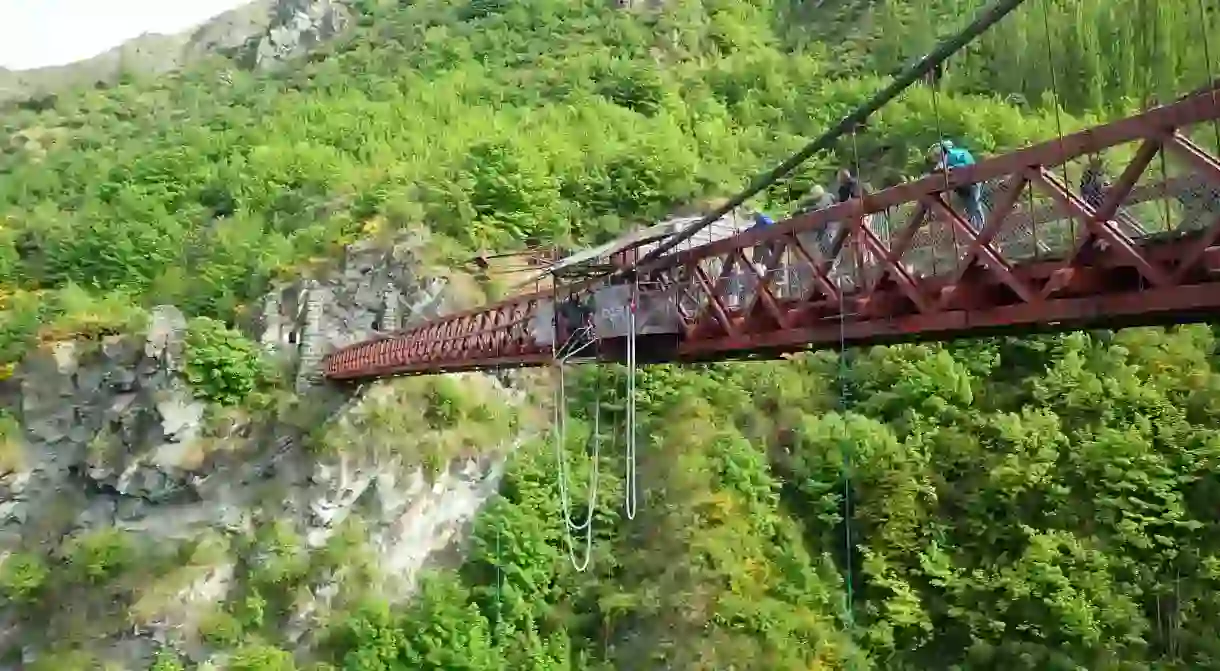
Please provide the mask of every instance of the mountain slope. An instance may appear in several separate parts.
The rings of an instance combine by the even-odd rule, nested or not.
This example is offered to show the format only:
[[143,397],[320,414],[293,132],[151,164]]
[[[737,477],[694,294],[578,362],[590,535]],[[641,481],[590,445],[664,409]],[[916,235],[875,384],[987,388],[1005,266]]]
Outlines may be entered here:
[[[0,183],[0,363],[16,362],[21,384],[71,336],[109,344],[161,303],[244,328],[273,346],[265,353],[218,322],[199,320],[195,374],[180,382],[215,409],[217,430],[308,428],[310,453],[293,446],[285,462],[367,485],[357,506],[378,528],[356,524],[322,547],[308,543],[318,525],[276,485],[307,486],[296,470],[271,479],[254,509],[265,524],[215,529],[238,576],[201,622],[187,618],[163,644],[142,636],[141,652],[160,647],[156,668],[535,669],[1216,669],[1217,616],[1216,435],[1220,409],[1215,333],[1204,327],[1000,339],[813,354],[768,364],[649,368],[639,374],[639,514],[625,514],[623,369],[582,369],[570,375],[564,452],[530,420],[550,416],[550,386],[541,379],[513,380],[514,413],[480,395],[482,375],[467,388],[450,378],[374,385],[370,395],[400,400],[327,424],[278,367],[319,311],[333,330],[364,331],[388,318],[386,278],[402,277],[394,264],[336,262],[356,239],[394,241],[424,226],[433,232],[416,261],[450,277],[474,251],[594,241],[737,189],[885,84],[877,71],[925,48],[921,40],[965,22],[973,1],[825,3],[806,8],[765,0],[360,2],[350,38],[325,46],[291,68],[259,73],[204,63],[171,76],[75,93],[7,117]],[[865,155],[864,178],[878,184],[922,171],[923,150],[943,133],[986,156],[1119,112],[1152,84],[1190,88],[1206,69],[1175,41],[1130,41],[1114,16],[1143,15],[1162,38],[1198,31],[1189,1],[1032,2],[951,66],[942,91],[915,88],[876,115],[868,130],[754,203],[780,213],[791,206],[789,195]],[[80,612],[126,615],[140,576],[178,579],[166,557],[134,554],[109,531],[86,541],[47,532],[0,566],[0,590],[63,634],[37,644],[47,667],[105,658],[130,637],[111,618],[81,623]],[[411,530],[420,518],[379,507],[417,492],[386,465],[370,485],[366,464],[387,454],[430,462],[501,447],[506,436],[515,448],[497,494],[473,523],[462,560],[421,580],[411,603],[356,586],[395,578],[397,552],[367,553],[387,523]],[[1043,105],[1048,63],[1004,45],[1036,43],[1046,6],[1072,114]],[[148,445],[114,453],[103,441],[86,478],[104,484],[127,462],[148,474]],[[4,445],[46,438],[18,399],[0,417]],[[233,457],[220,440],[181,482],[184,489]],[[29,523],[55,532],[78,523],[47,510]],[[92,437],[67,434],[74,447],[69,464],[87,463]],[[590,564],[584,567],[585,537],[570,528],[592,509]],[[311,300],[336,283],[351,288],[328,308]],[[468,300],[499,289],[490,282],[460,287]],[[63,609],[67,594],[98,610]],[[348,579],[318,585],[322,569]],[[0,488],[0,506],[20,502]],[[452,477],[435,488],[447,500]]]
[[348,15],[345,5],[337,0],[256,0],[212,19],[194,28],[175,35],[147,34],[91,58],[66,65],[16,71],[0,68],[0,104],[21,103],[35,108],[52,104],[54,95],[78,88],[110,85],[125,77],[156,76],[195,66],[216,57],[232,59],[239,66],[268,68],[279,62],[303,55],[312,47],[339,34],[346,26]]

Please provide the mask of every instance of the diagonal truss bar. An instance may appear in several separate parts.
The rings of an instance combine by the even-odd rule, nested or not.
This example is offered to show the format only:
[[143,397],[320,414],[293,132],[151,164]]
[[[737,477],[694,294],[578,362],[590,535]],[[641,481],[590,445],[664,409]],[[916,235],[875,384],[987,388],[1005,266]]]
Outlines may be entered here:
[[[1031,302],[1037,299],[1036,293],[1012,274],[1012,266],[985,242],[980,242],[981,238],[966,221],[949,207],[941,193],[928,198],[929,206],[953,225],[956,230],[970,241],[970,247],[964,259],[959,263],[958,268],[941,299],[937,307],[943,309],[961,279],[976,257],[981,255],[986,263],[986,267],[1014,292],[1023,302]],[[992,230],[990,234],[993,238],[1000,223],[1016,204],[1015,196],[1004,205],[1004,210],[997,210],[994,214],[998,215],[995,221],[991,222]],[[1017,178],[1018,183],[1013,190],[1017,198],[1025,183],[1024,179]]]
[[[929,312],[933,308],[910,273],[893,259],[873,232],[862,224],[856,232],[860,236],[862,244],[877,258],[881,259],[886,266],[885,271],[890,273],[897,285],[905,296],[916,308],[920,312]],[[865,290],[864,295],[866,300],[871,298],[878,292],[878,285],[874,283]]]
[[[709,299],[708,308],[712,313],[715,320],[727,334],[732,335],[737,332],[732,320],[716,292],[712,286],[705,272],[700,266],[694,265],[693,269],[696,279]],[[702,315],[696,315],[695,327],[697,327],[703,323]]]
[[[815,261],[798,236],[792,234],[784,237],[791,242],[792,246],[807,264],[810,268],[813,279],[814,289],[820,289],[829,301],[839,301],[839,290],[830,280],[826,268],[831,264],[822,260]],[[805,299],[812,302],[817,296],[811,292]]]
[[[745,259],[743,249],[736,252],[755,280],[753,294],[741,313],[748,319],[757,304],[761,302],[768,313],[778,325],[785,327],[789,324],[786,314],[779,306],[776,298],[770,289],[770,285],[773,280],[771,273],[765,275],[759,272],[756,264]],[[769,263],[773,259],[767,258],[762,263]]]
[[1053,198],[1072,217],[1083,223],[1095,236],[1113,245],[1113,252],[1132,264],[1149,282],[1158,287],[1170,284],[1170,278],[1162,269],[1143,256],[1130,238],[1113,226],[1112,220],[1099,220],[1096,216],[1089,213],[1086,205],[1078,197],[1071,193],[1055,175],[1042,167],[1028,171],[1028,176],[1031,182]]

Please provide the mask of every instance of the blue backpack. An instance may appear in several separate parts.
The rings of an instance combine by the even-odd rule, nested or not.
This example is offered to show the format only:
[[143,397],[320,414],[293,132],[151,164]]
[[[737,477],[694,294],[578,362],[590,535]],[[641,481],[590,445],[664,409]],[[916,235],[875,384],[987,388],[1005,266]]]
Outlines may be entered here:
[[966,149],[959,147],[952,147],[946,153],[946,166],[949,168],[957,168],[972,165],[976,162],[971,153]]

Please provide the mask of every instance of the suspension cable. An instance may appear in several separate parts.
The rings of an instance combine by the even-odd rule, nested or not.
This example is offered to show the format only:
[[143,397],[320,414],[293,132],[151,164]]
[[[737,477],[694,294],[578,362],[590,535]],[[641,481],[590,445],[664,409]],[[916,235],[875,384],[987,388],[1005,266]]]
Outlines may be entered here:
[[997,0],[994,4],[984,10],[963,30],[940,43],[935,49],[895,75],[893,82],[858,108],[840,120],[837,124],[772,170],[756,178],[747,188],[689,226],[665,240],[641,258],[614,272],[618,274],[626,273],[657,259],[742,205],[748,200],[792,172],[811,157],[831,148],[837,140],[850,130],[858,126],[913,84],[943,63],[951,56],[1021,5],[1026,0]]

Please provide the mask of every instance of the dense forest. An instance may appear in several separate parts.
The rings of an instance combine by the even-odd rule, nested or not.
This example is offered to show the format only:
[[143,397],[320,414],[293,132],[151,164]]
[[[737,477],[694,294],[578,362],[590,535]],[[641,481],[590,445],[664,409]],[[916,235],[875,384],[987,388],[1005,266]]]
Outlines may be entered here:
[[[774,363],[649,368],[640,374],[639,515],[624,516],[622,398],[622,370],[582,370],[573,384],[569,441],[574,501],[584,501],[595,397],[607,411],[593,516],[590,563],[580,568],[585,539],[565,526],[553,446],[541,439],[517,451],[499,496],[477,520],[470,556],[459,570],[436,573],[405,608],[362,599],[328,629],[318,669],[461,669],[1220,669],[1220,473],[1220,373],[1215,332],[1202,326],[983,340],[802,355]],[[360,1],[354,33],[279,74],[249,74],[221,59],[165,79],[130,77],[116,87],[72,92],[5,111],[0,161],[0,364],[16,361],[37,339],[128,328],[155,303],[176,303],[224,342],[207,350],[255,356],[233,331],[272,279],[305,274],[361,235],[424,224],[445,241],[446,255],[544,242],[582,245],[732,192],[793,151],[885,84],[886,75],[971,19],[982,0],[667,0],[636,9],[596,0]],[[1220,75],[1220,10],[1198,0],[1032,0],[951,62],[936,88],[916,87],[879,113],[853,145],[814,159],[786,189],[772,190],[759,205],[778,213],[792,207],[791,196],[863,155],[863,177],[881,182],[917,172],[926,147],[943,134],[987,156],[1181,95]],[[232,611],[234,669],[293,669],[270,624]],[[259,367],[246,364],[214,398],[235,403],[262,383]],[[154,668],[182,667],[167,655]]]

